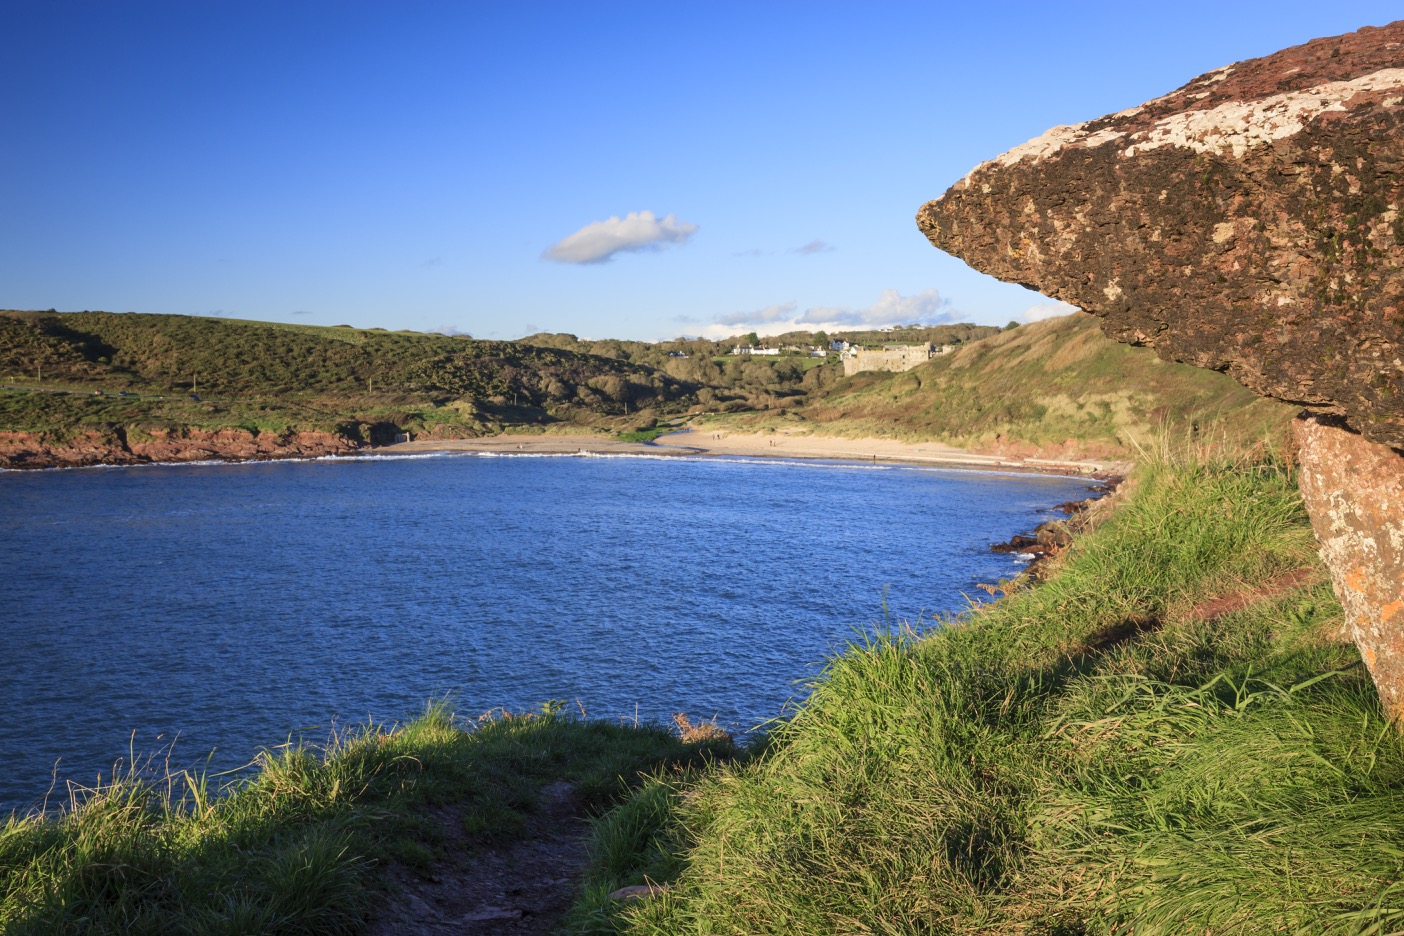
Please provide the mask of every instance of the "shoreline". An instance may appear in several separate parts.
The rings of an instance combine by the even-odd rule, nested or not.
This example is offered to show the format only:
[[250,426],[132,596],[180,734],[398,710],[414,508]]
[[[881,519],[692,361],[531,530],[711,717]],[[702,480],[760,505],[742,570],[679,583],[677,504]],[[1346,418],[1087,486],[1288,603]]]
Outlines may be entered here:
[[1128,462],[1040,458],[976,453],[935,442],[914,443],[871,437],[857,439],[796,432],[743,433],[725,430],[682,429],[648,442],[625,442],[603,434],[574,433],[548,434],[503,434],[476,438],[423,440],[338,451],[295,448],[233,455],[200,447],[188,457],[105,459],[99,452],[84,451],[81,458],[48,457],[26,463],[0,466],[0,473],[88,468],[231,464],[331,458],[359,458],[448,453],[473,453],[506,456],[627,456],[697,458],[744,458],[829,461],[1006,473],[1036,473],[1107,481],[1124,478],[1133,466]]
[[912,443],[871,437],[862,439],[781,433],[746,433],[685,429],[660,436],[653,442],[626,442],[599,435],[506,434],[471,439],[410,441],[368,449],[370,456],[443,452],[470,452],[506,455],[644,455],[674,457],[732,457],[827,460],[1007,472],[1034,472],[1103,480],[1125,476],[1130,467],[1129,463],[1029,458],[981,454],[933,442]]

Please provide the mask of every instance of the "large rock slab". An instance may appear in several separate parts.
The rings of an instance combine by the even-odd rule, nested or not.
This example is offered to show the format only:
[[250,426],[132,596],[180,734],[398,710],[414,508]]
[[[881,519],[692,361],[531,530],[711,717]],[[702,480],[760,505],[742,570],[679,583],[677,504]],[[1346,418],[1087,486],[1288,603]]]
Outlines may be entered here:
[[1301,460],[1300,486],[1350,631],[1375,681],[1386,714],[1404,724],[1404,432],[1404,25],[1404,21],[1304,45],[1212,72],[1153,102],[1083,124],[1060,127],[980,166],[917,214],[919,226],[933,244],[996,276],[1030,286],[1102,317],[1104,332],[1122,341],[1153,346],[1161,356],[1227,372],[1252,390],[1313,409],[1294,428]]
[[1077,125],[1059,127],[978,167],[918,213],[918,225],[934,245],[1001,279],[1019,282],[1103,317],[1104,332],[1119,340],[1152,346],[1164,357],[1224,371],[1257,392],[1340,417],[1369,440],[1404,449],[1404,191],[1404,25],[1403,21],[1300,46],[1210,72],[1169,94],[1135,108]]

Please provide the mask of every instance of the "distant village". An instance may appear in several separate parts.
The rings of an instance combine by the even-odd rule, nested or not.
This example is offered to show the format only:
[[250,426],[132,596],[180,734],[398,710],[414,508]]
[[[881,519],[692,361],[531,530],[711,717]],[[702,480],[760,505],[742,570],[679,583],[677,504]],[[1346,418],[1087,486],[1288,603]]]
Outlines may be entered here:
[[886,345],[880,348],[861,346],[842,339],[830,341],[828,347],[793,345],[771,348],[737,344],[732,351],[733,355],[765,356],[802,355],[824,359],[834,352],[839,355],[846,376],[866,371],[899,372],[910,370],[938,356],[951,353],[955,345],[945,344],[938,346],[930,342],[906,345]]

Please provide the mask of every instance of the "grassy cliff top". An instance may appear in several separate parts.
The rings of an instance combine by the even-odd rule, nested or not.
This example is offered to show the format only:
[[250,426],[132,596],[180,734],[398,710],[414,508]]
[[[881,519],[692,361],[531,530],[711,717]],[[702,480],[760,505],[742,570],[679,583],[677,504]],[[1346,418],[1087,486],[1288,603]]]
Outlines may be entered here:
[[[1358,652],[1340,635],[1341,611],[1315,553],[1312,532],[1286,465],[1217,461],[1143,463],[1124,501],[1097,530],[1078,539],[1043,584],[1010,584],[1002,601],[937,629],[877,635],[833,660],[793,718],[773,731],[761,756],[692,778],[657,777],[601,823],[573,933],[925,933],[1051,936],[1206,933],[1393,933],[1404,923],[1404,736],[1388,723]],[[611,889],[648,880],[667,889],[644,903],[620,906],[604,898]]]

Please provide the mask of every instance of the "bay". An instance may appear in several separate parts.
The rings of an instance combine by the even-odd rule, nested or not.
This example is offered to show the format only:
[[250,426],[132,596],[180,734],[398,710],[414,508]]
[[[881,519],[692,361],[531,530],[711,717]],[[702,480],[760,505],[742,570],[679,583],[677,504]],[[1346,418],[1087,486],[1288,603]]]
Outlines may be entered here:
[[410,719],[431,699],[449,697],[459,715],[532,710],[555,698],[592,717],[665,721],[678,711],[745,731],[782,714],[831,654],[876,628],[925,625],[986,595],[975,586],[1016,573],[1017,560],[987,548],[1049,517],[1052,504],[1087,496],[1080,479],[832,462],[729,459],[459,455],[0,473],[0,646],[0,809],[29,808],[54,784],[51,804],[65,800],[64,781],[88,784],[131,756],[219,772],[244,766],[262,747],[300,739],[320,744],[332,729]]

